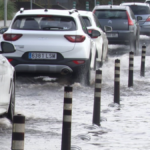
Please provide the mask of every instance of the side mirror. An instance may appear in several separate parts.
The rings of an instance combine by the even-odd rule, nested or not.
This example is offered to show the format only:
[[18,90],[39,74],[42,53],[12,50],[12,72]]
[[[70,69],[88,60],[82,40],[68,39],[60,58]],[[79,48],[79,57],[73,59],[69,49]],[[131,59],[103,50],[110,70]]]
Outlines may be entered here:
[[92,38],[96,38],[100,36],[101,35],[99,31],[95,30],[92,30],[91,37]]
[[13,44],[6,42],[1,42],[1,49],[2,49],[1,53],[12,53],[16,51]]
[[110,26],[104,26],[104,31],[107,32],[112,32],[112,27]]
[[137,21],[142,20],[142,17],[141,16],[137,16]]

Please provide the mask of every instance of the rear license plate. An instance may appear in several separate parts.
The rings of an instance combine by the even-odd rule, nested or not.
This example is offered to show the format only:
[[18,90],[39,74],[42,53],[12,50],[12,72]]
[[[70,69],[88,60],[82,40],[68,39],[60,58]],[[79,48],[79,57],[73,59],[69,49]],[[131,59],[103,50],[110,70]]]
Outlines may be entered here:
[[49,59],[49,60],[53,59],[57,59],[57,53],[29,53],[29,59]]
[[106,33],[107,37],[116,37],[117,38],[118,37],[118,33],[107,33],[107,35]]

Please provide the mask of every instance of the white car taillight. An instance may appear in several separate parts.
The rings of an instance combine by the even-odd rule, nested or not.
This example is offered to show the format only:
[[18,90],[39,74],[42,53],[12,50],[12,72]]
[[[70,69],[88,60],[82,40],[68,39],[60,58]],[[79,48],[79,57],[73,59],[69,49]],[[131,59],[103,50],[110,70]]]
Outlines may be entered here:
[[72,42],[76,42],[74,43],[79,42],[83,42],[84,41],[86,37],[82,35],[67,35],[63,36],[69,41]]
[[3,35],[4,40],[9,41],[15,41],[19,39],[21,36],[22,38],[22,34],[6,34],[8,33],[4,34]]

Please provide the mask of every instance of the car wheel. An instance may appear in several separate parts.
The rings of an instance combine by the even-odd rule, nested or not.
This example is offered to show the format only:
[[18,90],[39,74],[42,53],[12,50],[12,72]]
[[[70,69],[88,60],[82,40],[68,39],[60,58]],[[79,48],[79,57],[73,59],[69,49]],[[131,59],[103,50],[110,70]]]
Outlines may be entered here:
[[84,83],[85,85],[90,86],[91,84],[92,77],[91,73],[92,75],[92,71],[90,67],[90,65],[87,72],[85,75],[84,79]]
[[91,76],[92,72],[92,71],[90,67],[90,61],[86,66],[82,67],[76,71],[73,75],[74,82],[78,82],[84,85],[89,86],[91,85],[92,75]]
[[108,46],[107,49],[106,57],[105,61],[108,62],[108,58],[109,60],[108,55]]
[[10,100],[9,109],[8,110],[7,117],[12,123],[13,121],[13,119],[15,111],[15,86],[13,81],[12,86],[12,88]]
[[102,49],[101,61],[99,63],[99,67],[100,69],[103,65],[103,55],[104,49],[103,51],[104,45]]
[[135,54],[138,55],[139,51],[139,39],[137,39],[136,42],[136,49]]

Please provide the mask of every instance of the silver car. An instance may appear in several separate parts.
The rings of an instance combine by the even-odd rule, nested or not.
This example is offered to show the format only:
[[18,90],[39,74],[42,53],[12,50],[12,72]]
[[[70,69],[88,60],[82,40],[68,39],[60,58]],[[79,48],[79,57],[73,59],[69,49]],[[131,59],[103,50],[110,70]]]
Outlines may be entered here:
[[136,18],[139,23],[140,27],[140,34],[145,35],[150,35],[150,8],[149,4],[145,3],[139,3],[135,2],[137,3],[129,2],[131,3],[123,3],[119,5],[129,6],[133,12]]
[[145,3],[150,4],[150,0],[145,0]]
[[96,45],[96,58],[97,56],[96,61],[97,67],[101,67],[105,61],[106,61],[108,57],[107,52],[108,54],[108,41],[107,37],[105,33],[101,28],[101,25],[97,18],[92,12],[88,11],[79,11],[79,12],[83,19],[88,30],[89,34],[94,30],[98,31],[100,34],[100,36],[94,37],[92,38]]
[[136,52],[137,49],[138,51],[139,43],[139,26],[132,11],[129,6],[105,5],[99,5],[101,6],[96,6],[93,10],[93,12],[97,17],[102,26],[103,30],[105,30],[104,26],[110,26],[112,27],[112,31],[110,32],[106,32],[107,37],[109,42],[109,44],[129,44],[132,50]]

